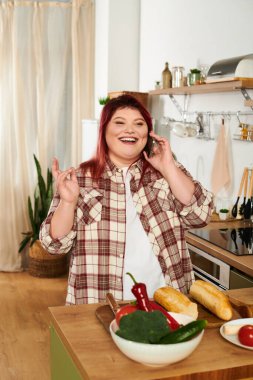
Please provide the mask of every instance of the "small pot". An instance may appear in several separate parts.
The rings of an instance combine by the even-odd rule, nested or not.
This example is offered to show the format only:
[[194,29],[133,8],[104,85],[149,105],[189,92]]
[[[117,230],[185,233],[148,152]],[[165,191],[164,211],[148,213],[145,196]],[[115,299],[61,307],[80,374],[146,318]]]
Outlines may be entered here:
[[201,80],[201,73],[189,73],[187,77],[187,82],[188,86],[197,85],[195,84],[200,84]]
[[228,216],[228,212],[224,213],[223,212],[219,212],[219,216],[220,220],[227,220]]

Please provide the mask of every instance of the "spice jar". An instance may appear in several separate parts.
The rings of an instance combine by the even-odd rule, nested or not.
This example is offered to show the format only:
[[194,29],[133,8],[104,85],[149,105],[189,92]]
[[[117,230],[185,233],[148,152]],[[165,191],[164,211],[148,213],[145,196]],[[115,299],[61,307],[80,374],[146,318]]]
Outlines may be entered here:
[[241,133],[241,140],[247,140],[248,136],[248,124],[244,123],[240,123]]
[[247,140],[252,141],[253,141],[253,125],[249,125],[248,128],[248,135]]
[[184,86],[184,67],[180,66],[176,66],[172,68],[172,86],[173,88],[180,87]]

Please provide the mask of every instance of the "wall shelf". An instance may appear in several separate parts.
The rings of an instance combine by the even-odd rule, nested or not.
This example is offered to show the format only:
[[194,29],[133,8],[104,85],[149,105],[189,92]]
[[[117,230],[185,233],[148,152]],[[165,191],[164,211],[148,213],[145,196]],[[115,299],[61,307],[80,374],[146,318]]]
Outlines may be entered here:
[[[253,89],[253,79],[238,79],[240,80],[235,80],[223,82],[203,84],[201,85],[187,86],[175,88],[153,90],[149,91],[149,95],[153,96],[158,95],[182,95],[201,94],[212,93],[223,92],[227,92],[240,91],[243,89]],[[248,100],[245,101],[248,102]]]

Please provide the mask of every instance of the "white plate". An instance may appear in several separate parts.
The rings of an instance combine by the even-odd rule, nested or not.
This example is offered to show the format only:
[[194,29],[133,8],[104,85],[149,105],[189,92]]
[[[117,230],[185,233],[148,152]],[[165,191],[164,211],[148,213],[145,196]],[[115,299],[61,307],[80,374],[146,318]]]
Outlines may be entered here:
[[240,343],[238,338],[237,334],[234,334],[230,335],[224,334],[224,326],[233,325],[245,325],[249,324],[253,325],[253,318],[242,318],[244,319],[239,319],[230,321],[224,324],[220,327],[220,334],[221,334],[223,338],[232,343],[243,348],[250,349],[248,350],[253,350],[253,347],[247,346]]

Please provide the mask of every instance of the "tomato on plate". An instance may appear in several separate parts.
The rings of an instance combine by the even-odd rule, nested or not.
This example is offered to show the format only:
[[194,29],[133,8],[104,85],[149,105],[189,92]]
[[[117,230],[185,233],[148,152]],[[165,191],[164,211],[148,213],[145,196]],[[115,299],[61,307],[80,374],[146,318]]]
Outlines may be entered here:
[[241,344],[248,346],[253,347],[253,325],[246,325],[241,327],[238,333],[238,338]]
[[116,321],[119,327],[119,322],[121,318],[125,315],[132,313],[137,310],[138,310],[137,306],[129,304],[129,305],[122,306],[116,313],[115,317],[116,319]]

